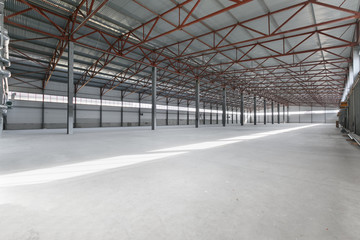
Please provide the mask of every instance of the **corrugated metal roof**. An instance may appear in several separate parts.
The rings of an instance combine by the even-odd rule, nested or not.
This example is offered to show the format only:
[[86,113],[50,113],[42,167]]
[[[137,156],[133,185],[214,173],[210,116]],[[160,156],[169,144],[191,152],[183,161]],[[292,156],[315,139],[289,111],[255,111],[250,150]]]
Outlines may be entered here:
[[[123,71],[137,81],[136,75],[149,76],[150,68],[145,66],[142,73],[135,74],[137,67],[134,61],[141,61],[149,66],[154,54],[144,57],[151,50],[157,52],[160,71],[166,70],[168,74],[160,80],[167,83],[174,96],[181,93],[181,81],[175,77],[177,72],[185,75],[186,86],[193,87],[193,78],[200,73],[203,87],[211,92],[220,94],[221,85],[226,83],[230,91],[234,91],[234,96],[244,89],[249,94],[255,94],[284,103],[306,100],[321,104],[322,100],[308,94],[301,82],[301,72],[318,70],[318,76],[314,73],[310,79],[317,80],[310,85],[321,85],[326,79],[341,91],[341,82],[347,75],[341,71],[348,66],[348,61],[341,61],[350,57],[351,47],[340,47],[354,40],[355,25],[347,25],[355,22],[357,18],[334,22],[312,27],[312,25],[354,15],[347,10],[359,10],[360,0],[336,1],[318,1],[332,7],[301,1],[269,0],[254,0],[240,6],[205,19],[192,25],[175,29],[182,22],[198,1],[190,1],[181,8],[159,17],[163,13],[187,1],[146,0],[110,0],[73,36],[79,39],[76,46],[75,67],[79,70],[78,79],[98,60],[105,61],[105,67],[96,67],[102,71],[87,83],[98,86],[101,81],[105,84]],[[46,17],[33,10],[18,15],[10,19],[12,23],[6,25],[10,35],[15,41],[10,45],[14,48],[25,52],[22,58],[26,59],[25,55],[38,59],[50,61],[59,39],[43,37],[63,34],[54,24],[64,29],[69,17],[80,3],[80,0],[28,0],[35,8],[39,7],[45,11]],[[186,21],[186,24],[235,4],[228,0],[202,0]],[[29,8],[25,4],[15,0],[6,0],[6,16]],[[65,51],[51,80],[64,81],[67,55]],[[295,99],[290,93],[275,91],[280,86],[287,86],[290,92],[297,86],[301,88],[303,96]],[[111,54],[119,54],[110,64],[104,60],[113,56],[104,54],[115,41]],[[13,66],[16,71],[32,72],[34,67],[29,61],[29,68]],[[94,1],[93,10],[100,6],[103,1]],[[29,73],[28,77],[41,78],[41,74]],[[87,15],[86,3],[81,9],[82,14]],[[129,35],[125,35],[130,31],[144,25]],[[79,14],[78,21],[84,21],[84,17]],[[139,88],[139,91],[149,91],[149,88]],[[339,61],[329,64],[323,60]],[[332,77],[320,73],[324,70]],[[303,65],[302,70],[298,70],[298,65]],[[122,36],[123,41],[115,42]],[[12,56],[20,57],[13,51]],[[124,40],[131,40],[124,45]],[[256,87],[263,86],[263,90]],[[326,50],[319,51],[320,47]],[[342,72],[336,75],[335,71]]]

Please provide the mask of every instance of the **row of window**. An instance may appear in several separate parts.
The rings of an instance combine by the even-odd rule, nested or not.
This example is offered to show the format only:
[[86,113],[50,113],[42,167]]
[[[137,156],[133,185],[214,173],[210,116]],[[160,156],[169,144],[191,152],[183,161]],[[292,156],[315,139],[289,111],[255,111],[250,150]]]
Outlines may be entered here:
[[[9,92],[9,96],[13,96],[14,100],[31,101],[55,103],[60,103],[67,104],[67,96],[50,95],[44,94],[45,95],[40,94],[20,92]],[[102,106],[120,107],[122,106],[126,108],[136,108],[151,109],[152,105],[148,103],[143,103],[109,100],[102,100]],[[100,99],[85,98],[79,97],[74,98],[74,103],[78,104],[87,105],[96,105],[100,107],[101,103]],[[188,107],[176,106],[169,106],[157,104],[157,109],[165,110],[184,111],[194,112],[197,110],[192,107],[186,108]],[[319,114],[329,113],[337,113],[339,110],[317,110],[313,111],[297,111],[289,112],[289,115]],[[215,113],[222,114],[222,110],[216,110],[204,109],[200,108],[200,112],[204,113]],[[228,111],[228,115],[235,114],[241,114],[238,112]],[[262,116],[265,114],[262,112],[258,112],[257,115]],[[274,110],[274,115],[277,116],[278,112]],[[245,118],[249,113],[245,112]],[[269,111],[267,115],[270,115]],[[279,115],[282,115],[281,111]]]
[[[42,101],[52,103],[62,103],[67,104],[67,96],[63,96],[51,95],[44,94],[44,96],[41,94],[30,93],[20,92],[9,92],[9,96],[14,96],[13,100],[32,101],[42,102]],[[102,106],[120,107],[122,106],[126,108],[134,108],[151,109],[152,105],[148,103],[128,102],[124,101],[106,100],[102,99]],[[100,99],[85,98],[77,97],[73,99],[74,104],[91,105],[100,106],[101,104]],[[169,109],[167,110],[181,111],[185,111],[194,112],[197,110],[192,107],[186,108],[188,107],[176,106],[169,106],[157,104],[157,109],[164,110]],[[220,110],[215,110],[205,109],[205,113],[217,113],[221,114],[223,112]],[[204,112],[204,109],[200,109],[200,112]]]

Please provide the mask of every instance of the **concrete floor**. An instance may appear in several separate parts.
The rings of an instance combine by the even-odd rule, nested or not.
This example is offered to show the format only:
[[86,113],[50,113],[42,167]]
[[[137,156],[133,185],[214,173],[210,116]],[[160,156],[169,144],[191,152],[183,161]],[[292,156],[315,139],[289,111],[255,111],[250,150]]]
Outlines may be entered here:
[[5,131],[0,141],[0,239],[9,240],[61,240],[68,239],[81,240],[140,239],[193,240],[287,239],[327,239],[360,239],[360,148],[349,143],[333,125],[318,125],[280,124],[282,125],[252,126],[204,127],[197,129],[186,127],[161,128],[156,131],[143,128],[109,129],[77,129],[72,137],[64,135],[64,130]]

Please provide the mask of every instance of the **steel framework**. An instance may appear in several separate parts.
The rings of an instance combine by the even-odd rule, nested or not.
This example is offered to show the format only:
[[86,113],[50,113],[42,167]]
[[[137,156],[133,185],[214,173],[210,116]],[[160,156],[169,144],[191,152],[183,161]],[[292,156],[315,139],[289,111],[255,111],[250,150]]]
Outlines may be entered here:
[[[169,1],[167,9],[161,9],[152,1],[133,0],[129,3],[145,16],[137,25],[123,25],[120,21],[108,19],[106,15],[117,1],[82,0],[78,1],[64,1],[63,6],[56,1],[9,0],[5,22],[10,28],[29,32],[32,37],[10,36],[15,40],[12,44],[12,56],[21,59],[31,60],[32,66],[19,70],[22,63],[15,61],[14,76],[15,80],[34,84],[29,80],[21,77],[25,75],[42,80],[43,90],[58,70],[67,65],[61,62],[69,42],[74,42],[78,50],[75,55],[89,60],[76,66],[81,73],[75,76],[77,92],[87,85],[100,86],[103,95],[114,89],[125,90],[130,94],[136,92],[151,94],[152,67],[157,67],[157,95],[165,97],[194,101],[196,80],[200,82],[201,90],[201,100],[220,105],[222,101],[221,93],[224,87],[227,91],[226,98],[230,105],[239,106],[241,93],[266,99],[287,105],[292,104],[300,104],[337,105],[341,97],[348,69],[351,48],[359,44],[359,11],[345,7],[347,3],[359,6],[359,0],[344,0],[341,5],[335,5],[319,0],[297,1],[292,5],[283,0],[283,7],[274,8],[262,0],[244,0],[240,1],[220,0],[205,1],[201,0]],[[28,43],[40,45],[46,40],[57,40],[51,44],[53,48],[52,55],[46,54],[48,60],[39,57],[40,53],[23,46]],[[236,15],[237,11],[245,11],[248,9],[254,11],[256,16],[242,19]],[[82,55],[82,50],[91,51],[91,56]],[[261,7],[267,11],[256,10],[256,6]],[[131,15],[124,15],[125,19],[132,19]],[[324,12],[332,17],[322,17]],[[122,25],[120,30],[114,26]]]

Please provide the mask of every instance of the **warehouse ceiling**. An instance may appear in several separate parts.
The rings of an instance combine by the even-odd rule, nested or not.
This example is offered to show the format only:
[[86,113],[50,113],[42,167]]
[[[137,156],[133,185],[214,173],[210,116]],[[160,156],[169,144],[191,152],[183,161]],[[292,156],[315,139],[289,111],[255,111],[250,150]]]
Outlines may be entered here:
[[241,91],[250,99],[255,96],[287,105],[299,104],[318,105],[338,105],[346,82],[352,47],[359,44],[359,0],[311,0],[307,1],[291,0],[127,0],[5,0],[6,13],[5,22],[11,38],[12,84],[24,83],[44,89],[50,81],[67,82],[67,49],[68,41],[75,41],[75,77],[76,91],[81,93],[83,86],[92,86],[101,88],[104,95],[113,90],[125,90],[131,93],[151,94],[151,68],[155,65],[158,69],[158,94],[163,97],[184,99],[191,101],[195,99],[195,80],[199,79],[201,87],[201,101],[209,103],[221,103],[221,88],[226,87],[229,105],[238,106]]

